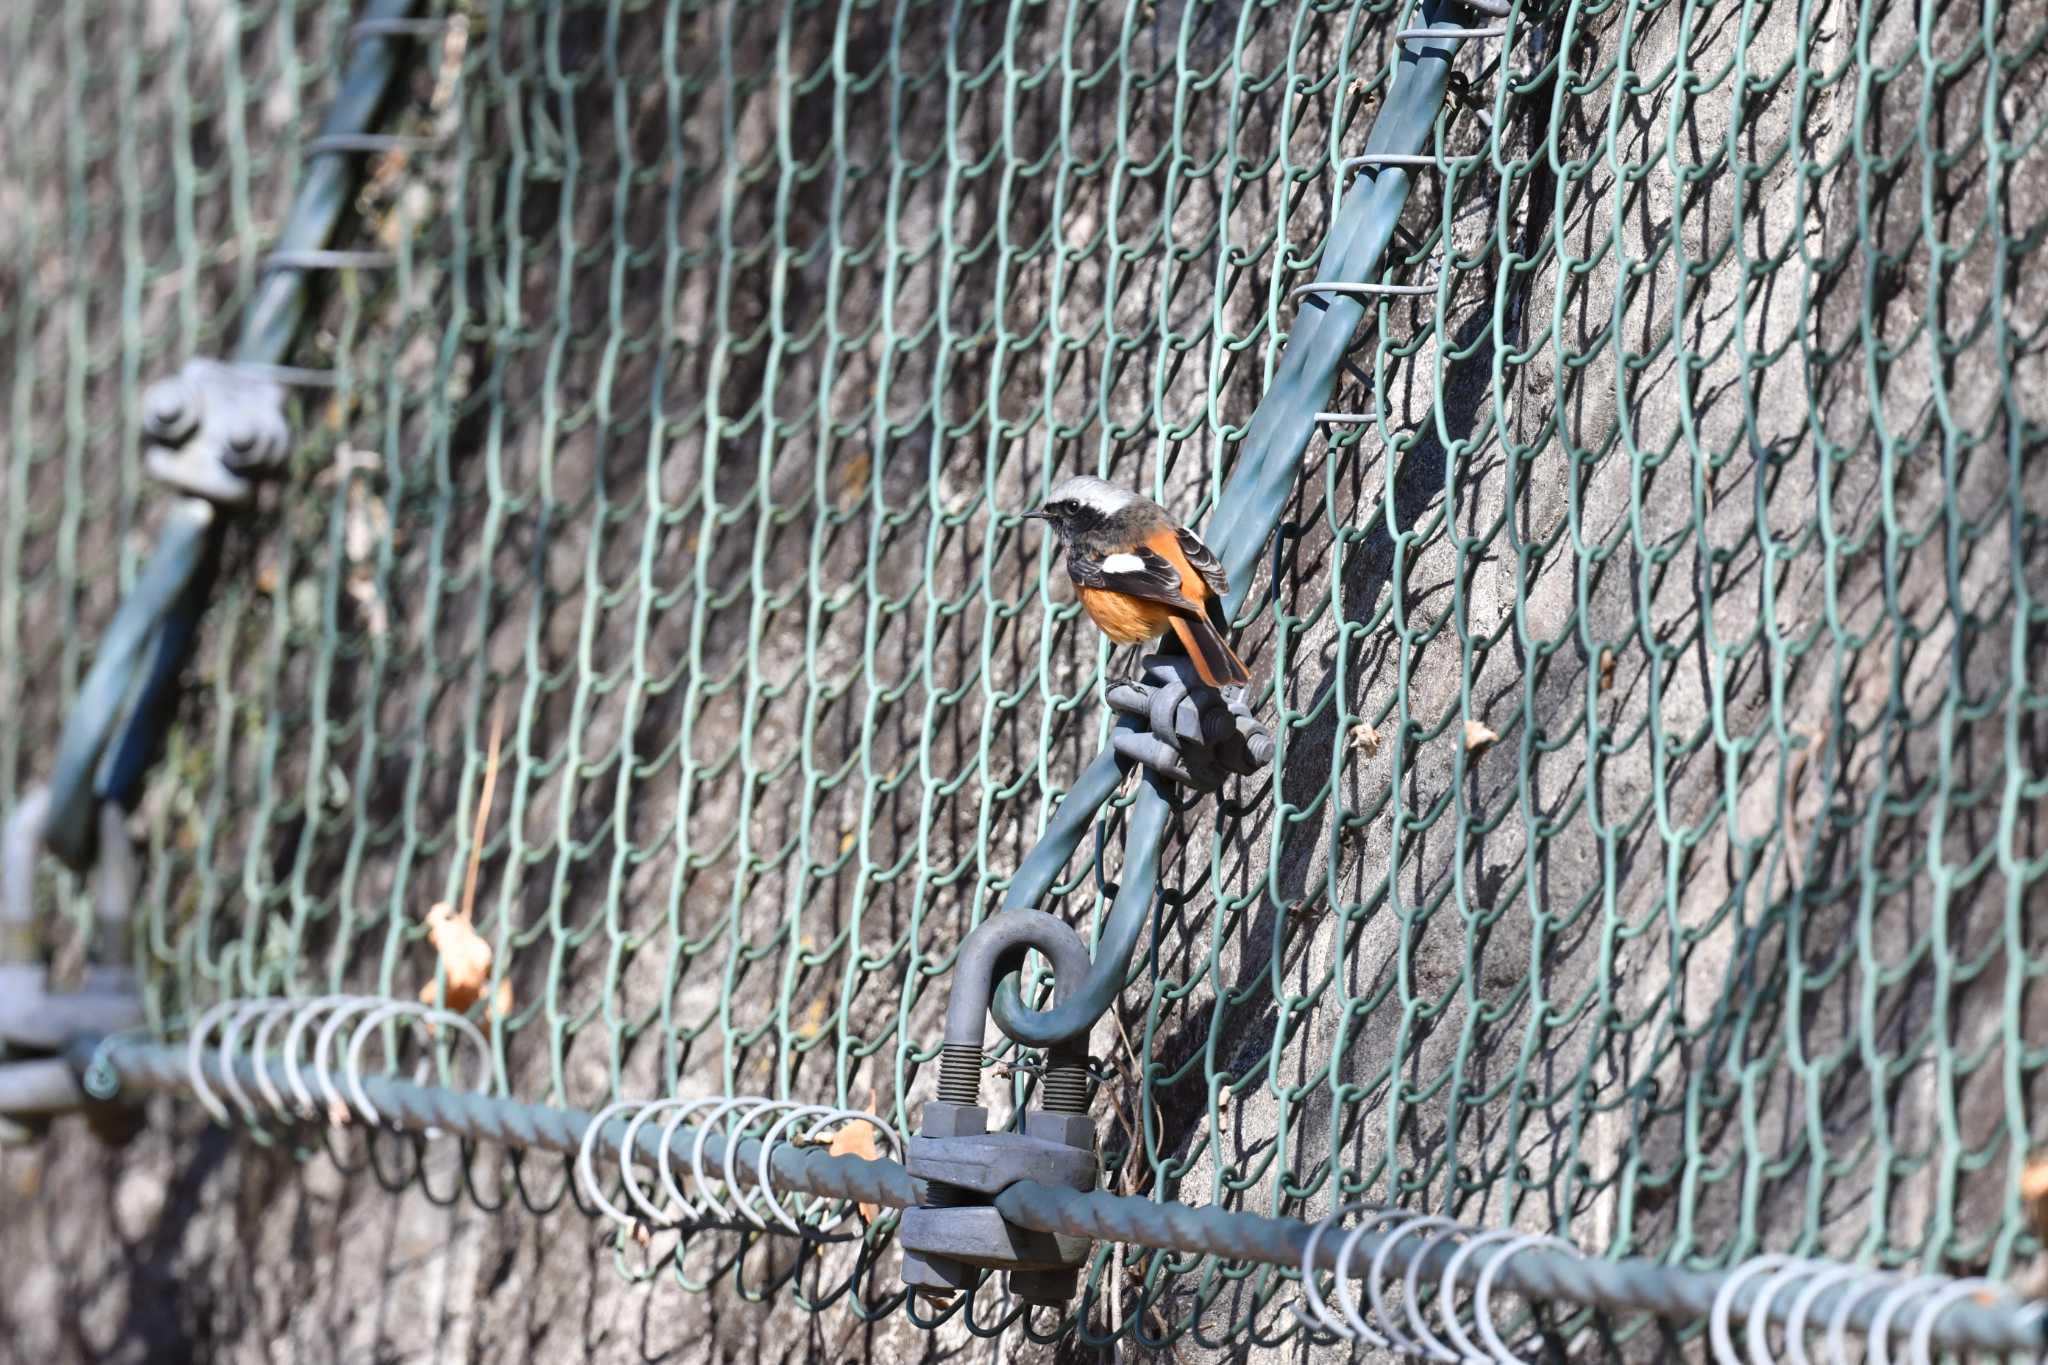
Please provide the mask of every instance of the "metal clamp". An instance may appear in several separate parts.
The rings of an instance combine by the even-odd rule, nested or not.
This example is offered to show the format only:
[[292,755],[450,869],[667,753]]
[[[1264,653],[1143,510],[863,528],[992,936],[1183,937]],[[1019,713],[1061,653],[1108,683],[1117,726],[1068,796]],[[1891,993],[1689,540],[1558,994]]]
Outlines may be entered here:
[[1233,686],[1219,691],[1205,686],[1187,657],[1153,655],[1142,660],[1142,680],[1122,680],[1107,688],[1104,701],[1114,710],[1149,723],[1150,733],[1118,727],[1112,738],[1116,753],[1175,781],[1203,791],[1217,790],[1228,776],[1251,776],[1271,763],[1276,748],[1270,732],[1254,716],[1247,703],[1247,689]]
[[176,374],[151,385],[144,394],[145,470],[154,479],[174,489],[223,506],[245,506],[254,496],[253,480],[279,471],[288,453],[289,432],[284,413],[285,389],[266,375],[206,358],[189,359]]
[[945,1294],[974,1288],[983,1269],[1005,1270],[1011,1294],[1029,1304],[1062,1304],[1073,1298],[1093,1244],[1086,1238],[1041,1232],[1009,1222],[993,1204],[995,1197],[1022,1180],[1085,1192],[1094,1189],[1098,1174],[1094,1126],[1087,1114],[1091,1091],[1084,1039],[1066,1039],[1049,1050],[1037,1107],[1023,1113],[1019,1131],[989,1132],[989,1111],[979,1103],[985,1027],[993,981],[1033,947],[1052,961],[1058,998],[1069,999],[1091,967],[1086,949],[1073,929],[1039,910],[1005,910],[976,929],[961,947],[948,1012],[938,1097],[924,1105],[919,1135],[908,1139],[905,1164],[918,1192],[919,1206],[904,1212],[898,1236],[904,1248],[902,1278],[910,1287]]

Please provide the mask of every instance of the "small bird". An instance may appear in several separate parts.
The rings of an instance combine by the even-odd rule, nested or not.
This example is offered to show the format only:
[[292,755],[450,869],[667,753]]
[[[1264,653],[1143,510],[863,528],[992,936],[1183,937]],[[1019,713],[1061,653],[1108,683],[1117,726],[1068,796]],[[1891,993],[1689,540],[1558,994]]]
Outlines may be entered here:
[[1222,608],[1229,581],[1221,563],[1195,533],[1178,525],[1157,502],[1093,477],[1076,475],[1055,487],[1042,507],[1026,516],[1047,521],[1065,548],[1067,570],[1090,617],[1116,644],[1133,645],[1174,631],[1204,683],[1213,688],[1250,683],[1250,673],[1223,638],[1229,623]]

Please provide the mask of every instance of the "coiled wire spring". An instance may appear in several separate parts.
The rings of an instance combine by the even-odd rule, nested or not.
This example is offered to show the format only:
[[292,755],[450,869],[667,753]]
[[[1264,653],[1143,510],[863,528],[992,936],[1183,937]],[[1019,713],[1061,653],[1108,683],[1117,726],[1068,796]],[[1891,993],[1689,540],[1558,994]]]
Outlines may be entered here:
[[[577,1182],[585,1197],[620,1228],[636,1233],[714,1227],[768,1231],[777,1228],[811,1241],[852,1241],[863,1235],[857,1230],[839,1231],[855,1211],[854,1201],[827,1199],[776,1189],[770,1175],[771,1154],[779,1143],[822,1144],[830,1133],[852,1124],[869,1124],[890,1159],[902,1159],[902,1137],[872,1114],[831,1106],[757,1097],[714,1096],[693,1099],[627,1100],[610,1104],[596,1114],[585,1129],[575,1165]],[[620,1152],[619,1175],[628,1208],[613,1202],[598,1175],[595,1154],[601,1132],[630,1113],[615,1148]],[[662,1119],[653,1131],[655,1200],[642,1185],[635,1154],[652,1119]],[[714,1134],[722,1140],[715,1175],[708,1145]],[[741,1155],[741,1145],[750,1140],[757,1144],[750,1161]],[[675,1156],[686,1147],[687,1167],[679,1173]],[[686,1123],[695,1136],[676,1138]]]
[[[1584,1262],[1585,1254],[1558,1236],[1507,1229],[1480,1230],[1437,1215],[1356,1203],[1313,1226],[1299,1260],[1303,1298],[1293,1311],[1307,1325],[1339,1339],[1400,1354],[1462,1365],[1529,1365],[1507,1341],[1495,1301],[1502,1275],[1515,1258],[1534,1249]],[[1946,1311],[1966,1301],[2015,1309],[2031,1324],[2048,1312],[2048,1303],[2021,1304],[2009,1286],[1988,1279],[1919,1276],[1772,1254],[1753,1258],[1731,1269],[1721,1282],[1708,1316],[1708,1344],[1717,1365],[1848,1365],[1852,1358],[1872,1365],[1934,1365],[1936,1327]],[[1327,1240],[1342,1234],[1327,1269],[1318,1260]],[[1586,1301],[1576,1296],[1559,1299],[1569,1312]],[[1364,1220],[1347,1230],[1339,1226],[1345,1218],[1364,1213]],[[1904,1351],[1894,1351],[1894,1338],[1904,1338]],[[1852,1341],[1865,1342],[1852,1357]]]
[[[2048,1303],[2019,1304],[2011,1287],[1990,1279],[1920,1276],[1766,1253],[1731,1269],[1717,1294],[1708,1321],[1710,1346],[1717,1365],[1770,1365],[1781,1360],[1794,1365],[1846,1365],[1850,1358],[1851,1319],[1859,1305],[1875,1303],[1863,1330],[1868,1342],[1860,1358],[1872,1365],[1935,1365],[1935,1328],[1945,1311],[1968,1300],[2018,1308],[2022,1320],[2038,1323]],[[1762,1277],[1755,1294],[1744,1308],[1744,1330],[1739,1340],[1731,1325],[1739,1290]],[[1815,1313],[1822,1295],[1833,1289],[1837,1296],[1824,1317]],[[1773,1344],[1773,1309],[1781,1296],[1786,1300]],[[1903,1354],[1893,1352],[1893,1337],[1903,1334],[1907,1342]],[[1820,1333],[1820,1353],[1809,1353],[1809,1336]]]
[[[282,271],[390,271],[400,266],[399,254],[384,249],[356,250],[321,247],[278,247],[263,255],[259,269],[266,274]],[[319,133],[302,148],[306,157],[374,155],[431,152],[445,145],[446,137],[359,131]],[[375,17],[358,20],[350,28],[350,41],[399,38],[437,39],[453,30],[466,37],[470,26],[465,15],[456,13],[441,17]],[[323,389],[339,387],[343,376],[329,370],[238,358],[225,363],[249,377],[288,387]],[[447,102],[459,111],[461,103],[459,66]]]
[[[372,1037],[386,1035],[387,1075],[399,1075],[409,1040],[415,1044],[411,1080],[423,1085],[435,1076],[437,1043],[449,1043],[451,1076],[461,1070],[454,1053],[474,1049],[472,1093],[484,1096],[503,1092],[490,1043],[474,1023],[451,1011],[408,1000],[338,994],[318,997],[232,999],[214,1004],[199,1015],[183,1042],[186,1084],[215,1121],[232,1128],[239,1119],[257,1132],[324,1120],[336,1126],[358,1123],[374,1128],[391,1126],[370,1099],[363,1084],[366,1053]],[[116,1083],[103,1058],[110,1035],[84,1077],[87,1090],[103,1099],[112,1095]],[[472,1049],[455,1047],[457,1037]]]
[[[1447,1217],[1357,1203],[1314,1225],[1302,1251],[1301,1278],[1304,1300],[1294,1311],[1309,1326],[1346,1341],[1439,1361],[1524,1365],[1502,1336],[1493,1303],[1498,1275],[1514,1257],[1534,1247],[1574,1250],[1559,1237],[1502,1229],[1482,1230],[1464,1226]],[[1318,1251],[1344,1218],[1361,1213],[1369,1215],[1337,1243],[1328,1295],[1319,1282]],[[1467,1322],[1458,1312],[1455,1293],[1462,1279],[1470,1279]],[[1467,1271],[1476,1252],[1489,1245],[1499,1249],[1474,1273]],[[1356,1265],[1367,1236],[1377,1234],[1364,1269]],[[1414,1243],[1398,1267],[1393,1254],[1405,1241]],[[1435,1297],[1436,1328],[1428,1320],[1429,1298]],[[1435,1281],[1434,1296],[1424,1290],[1425,1279]],[[1432,1253],[1454,1247],[1447,1260]],[[1388,1307],[1394,1301],[1404,1330]],[[1389,1292],[1398,1284],[1401,1292],[1396,1301]]]

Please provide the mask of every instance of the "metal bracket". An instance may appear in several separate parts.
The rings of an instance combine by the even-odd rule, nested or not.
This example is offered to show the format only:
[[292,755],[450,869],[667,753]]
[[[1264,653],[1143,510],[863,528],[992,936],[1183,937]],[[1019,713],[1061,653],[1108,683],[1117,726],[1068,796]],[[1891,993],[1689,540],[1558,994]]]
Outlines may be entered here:
[[987,1132],[987,1109],[934,1099],[923,1110],[921,1135],[908,1140],[905,1165],[918,1189],[921,1206],[904,1211],[898,1237],[903,1249],[903,1279],[910,1287],[943,1293],[974,1288],[978,1269],[1006,1270],[1011,1294],[1030,1304],[1062,1304],[1072,1299],[1093,1246],[1089,1239],[1041,1232],[1012,1224],[988,1201],[1013,1184],[1026,1180],[1085,1192],[1094,1189],[1098,1173],[1094,1127],[1087,1115],[1036,1110],[1025,1115],[1024,1132]]
[[1230,775],[1251,776],[1270,763],[1276,750],[1271,735],[1249,710],[1244,687],[1216,690],[1202,684],[1189,658],[1154,654],[1142,660],[1143,680],[1118,681],[1107,689],[1104,700],[1114,710],[1150,724],[1150,733],[1118,727],[1112,740],[1116,753],[1175,781],[1205,791],[1216,790]]
[[83,1109],[106,1138],[119,1139],[132,1132],[132,1121],[88,1095],[74,1066],[59,1055],[77,1038],[104,1035],[140,1025],[145,1017],[140,992],[129,958],[128,928],[136,880],[133,852],[124,828],[124,812],[112,802],[101,805],[95,889],[96,912],[95,959],[77,992],[52,992],[42,963],[32,897],[34,862],[42,843],[49,806],[48,790],[38,788],[23,797],[0,839],[0,1146],[17,1145],[39,1136],[51,1115]]
[[217,361],[199,358],[188,360],[177,374],[152,384],[144,394],[145,472],[167,486],[224,506],[245,506],[254,496],[253,479],[272,475],[282,467],[288,451],[289,432],[284,413],[284,388],[269,378]]

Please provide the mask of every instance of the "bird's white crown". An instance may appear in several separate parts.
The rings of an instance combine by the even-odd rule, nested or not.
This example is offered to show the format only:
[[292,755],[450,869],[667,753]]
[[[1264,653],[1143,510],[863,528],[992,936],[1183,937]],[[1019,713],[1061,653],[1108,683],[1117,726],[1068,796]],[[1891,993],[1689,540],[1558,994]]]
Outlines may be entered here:
[[1047,497],[1045,505],[1050,507],[1067,502],[1072,502],[1105,515],[1115,513],[1143,500],[1136,494],[1093,476],[1079,475],[1068,478],[1055,487]]

